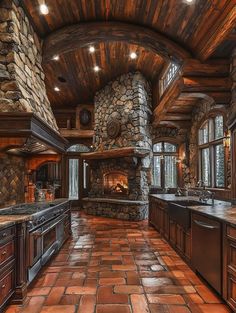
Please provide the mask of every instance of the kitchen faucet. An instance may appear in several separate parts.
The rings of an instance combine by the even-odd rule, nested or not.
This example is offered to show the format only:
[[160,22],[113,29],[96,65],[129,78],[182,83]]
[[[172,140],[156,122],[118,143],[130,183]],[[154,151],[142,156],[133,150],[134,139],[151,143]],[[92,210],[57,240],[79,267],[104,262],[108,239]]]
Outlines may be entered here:
[[197,184],[197,187],[201,187],[202,189],[199,194],[199,200],[200,202],[204,202],[206,203],[210,198],[212,201],[212,206],[214,203],[214,197],[215,193],[208,190],[206,190],[206,186],[204,181],[203,180],[199,180]]

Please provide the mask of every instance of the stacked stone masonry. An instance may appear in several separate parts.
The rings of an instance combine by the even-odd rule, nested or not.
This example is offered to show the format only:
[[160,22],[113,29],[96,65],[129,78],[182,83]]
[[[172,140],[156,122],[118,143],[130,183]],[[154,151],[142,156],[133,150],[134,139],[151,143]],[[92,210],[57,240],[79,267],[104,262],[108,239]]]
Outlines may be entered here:
[[[91,161],[91,175],[92,179],[91,184],[92,187],[89,194],[90,198],[112,197],[104,194],[103,178],[104,174],[113,171],[119,171],[125,173],[128,178],[128,184],[129,194],[124,196],[127,200],[136,201],[148,201],[149,187],[151,183],[151,153],[152,149],[151,122],[151,90],[148,82],[140,72],[135,72],[123,75],[111,82],[104,88],[95,95],[95,126],[94,147],[95,151],[99,151],[129,147],[145,148],[150,151],[149,155],[142,158],[130,157],[111,159],[97,160]],[[86,208],[88,213],[98,211],[104,216],[116,217],[126,219],[140,220],[147,217],[147,205],[133,204],[134,206],[121,204],[104,204],[104,202],[100,202],[95,209],[87,201]],[[107,128],[108,124],[114,121],[118,121],[120,125],[120,133],[114,138],[110,137]]]
[[44,81],[44,74],[42,66],[42,43],[34,31],[29,21],[20,5],[18,0],[4,0],[0,2],[0,112],[33,112],[45,121],[50,126],[55,130],[59,130],[58,129],[46,92]]

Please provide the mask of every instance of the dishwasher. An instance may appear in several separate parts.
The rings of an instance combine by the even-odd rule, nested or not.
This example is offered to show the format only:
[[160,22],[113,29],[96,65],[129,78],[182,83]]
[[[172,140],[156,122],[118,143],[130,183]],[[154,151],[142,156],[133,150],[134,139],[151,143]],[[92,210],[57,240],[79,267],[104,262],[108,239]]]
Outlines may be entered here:
[[222,277],[222,256],[221,227],[221,223],[215,220],[206,217],[199,214],[192,214],[192,263],[195,270],[221,295]]

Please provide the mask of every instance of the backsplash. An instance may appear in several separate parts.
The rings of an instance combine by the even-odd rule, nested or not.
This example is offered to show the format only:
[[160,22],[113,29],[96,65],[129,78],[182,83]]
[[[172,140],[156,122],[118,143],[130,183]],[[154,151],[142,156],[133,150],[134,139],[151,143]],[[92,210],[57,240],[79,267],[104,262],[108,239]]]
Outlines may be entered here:
[[0,157],[0,208],[15,204],[24,202],[24,184],[25,164],[24,159],[20,157],[16,156],[11,156],[3,153]]

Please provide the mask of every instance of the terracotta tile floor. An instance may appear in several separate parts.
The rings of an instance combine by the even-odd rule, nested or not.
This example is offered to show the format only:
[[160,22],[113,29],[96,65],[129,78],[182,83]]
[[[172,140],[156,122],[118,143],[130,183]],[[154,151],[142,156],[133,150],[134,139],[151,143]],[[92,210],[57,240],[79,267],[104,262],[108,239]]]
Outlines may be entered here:
[[43,269],[28,293],[27,301],[24,307],[12,306],[8,308],[7,313],[114,313],[225,313],[230,311],[201,281],[189,268],[157,232],[145,222],[129,222],[89,216],[79,213],[73,213],[73,237],[63,247],[58,255]]

